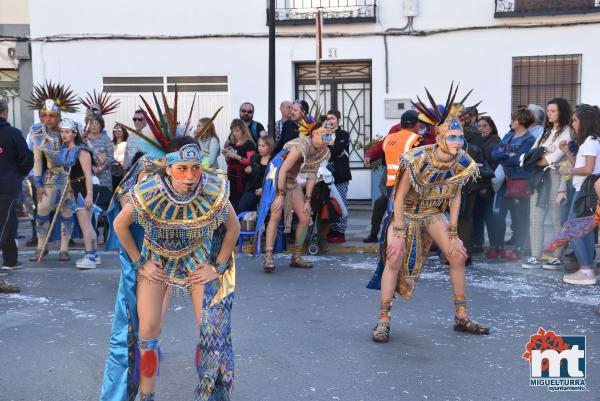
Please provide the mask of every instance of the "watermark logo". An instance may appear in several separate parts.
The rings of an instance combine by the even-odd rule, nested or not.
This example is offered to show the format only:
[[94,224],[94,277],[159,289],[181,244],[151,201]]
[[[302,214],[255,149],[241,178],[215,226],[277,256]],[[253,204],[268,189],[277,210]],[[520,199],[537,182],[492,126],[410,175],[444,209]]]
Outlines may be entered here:
[[559,336],[553,331],[547,331],[540,327],[537,333],[531,336],[529,341],[525,346],[525,351],[522,357],[530,362],[530,386],[545,387],[550,391],[586,391],[585,381],[586,373],[586,336]]

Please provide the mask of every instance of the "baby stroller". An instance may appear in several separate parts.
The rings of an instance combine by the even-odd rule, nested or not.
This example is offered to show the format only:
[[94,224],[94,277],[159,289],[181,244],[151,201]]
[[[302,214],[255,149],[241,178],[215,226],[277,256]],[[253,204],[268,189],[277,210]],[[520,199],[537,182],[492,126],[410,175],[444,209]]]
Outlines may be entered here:
[[318,171],[317,176],[317,180],[314,187],[311,202],[312,216],[309,224],[307,237],[309,254],[314,255],[319,252],[320,239],[325,237],[325,235],[320,235],[320,231],[328,230],[329,225],[339,222],[341,218],[346,217],[347,211],[335,186],[332,172],[325,166],[321,166]]

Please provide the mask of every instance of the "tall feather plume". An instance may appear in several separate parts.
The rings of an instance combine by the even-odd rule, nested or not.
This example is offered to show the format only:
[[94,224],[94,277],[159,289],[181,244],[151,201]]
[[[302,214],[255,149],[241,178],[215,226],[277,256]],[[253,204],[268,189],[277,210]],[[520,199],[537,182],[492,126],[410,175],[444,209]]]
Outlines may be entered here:
[[164,132],[166,137],[170,139],[171,137],[171,132],[170,132],[172,124],[171,119],[171,110],[168,104],[168,101],[164,92],[161,94],[162,98],[164,111],[164,116],[166,124],[164,128]]
[[86,99],[80,98],[79,97],[79,101],[86,109],[90,110],[95,104],[99,109],[99,113],[101,116],[109,114],[114,113],[120,104],[120,102],[118,99],[111,102],[111,97],[108,93],[104,92],[98,92],[94,89],[92,93],[86,91]]
[[202,131],[198,133],[195,137],[196,138],[201,138],[206,132],[209,128],[210,124],[213,123],[216,118],[220,112],[223,108],[223,106],[221,106],[213,115],[205,125],[202,130]]
[[162,146],[166,148],[169,142],[165,134],[159,124],[159,122],[147,101],[140,95],[140,99],[141,98],[146,108],[147,114],[145,111],[144,116],[153,134]]
[[435,101],[433,97],[426,87],[425,86],[425,90],[429,101],[431,105],[431,107],[433,111],[437,116],[437,120],[439,121],[443,121],[442,118],[442,114],[439,110]]
[[[459,117],[462,118],[462,117],[467,115],[476,110],[478,106],[483,102],[481,101],[480,101],[475,104],[471,106],[465,107],[465,108],[462,112]],[[478,116],[483,114],[485,113],[478,113]]]
[[417,96],[418,103],[412,102],[411,103],[422,113],[432,122],[436,125],[438,123],[440,116],[429,110],[428,108],[422,100]]
[[174,104],[172,116],[173,123],[172,130],[170,130],[171,136],[172,139],[176,138],[177,133],[177,129],[178,119],[177,120],[178,112],[178,90],[177,83],[175,83],[175,89]]
[[[157,97],[155,93],[153,91],[153,98],[160,122],[160,125],[165,133],[168,128],[168,126],[165,120],[165,116],[164,116],[162,111]],[[164,94],[161,95],[164,97]]]
[[144,134],[142,132],[135,129],[127,126],[121,123],[116,123],[124,129],[138,136],[153,146],[162,151],[166,150],[161,146],[162,145],[155,143],[157,142],[151,139],[151,138]]
[[72,113],[77,111],[78,100],[71,89],[61,84],[55,84],[50,81],[46,81],[42,84],[35,86],[30,99],[24,101],[33,109],[39,110],[43,109],[45,101],[49,99],[54,100],[61,109],[60,111]]
[[463,106],[466,100],[473,91],[475,89],[471,89],[463,98],[462,100],[457,103],[462,104],[463,104]]
[[445,106],[445,110],[442,117],[443,117],[440,123],[442,123],[446,120],[450,113],[459,88],[459,84],[457,84],[455,88],[454,92],[451,97],[448,98]]
[[[195,104],[196,99],[196,95],[195,93],[193,99],[192,103],[188,117],[185,125],[184,132],[185,133],[187,133],[189,128],[193,112]],[[216,112],[218,113],[222,107]]]

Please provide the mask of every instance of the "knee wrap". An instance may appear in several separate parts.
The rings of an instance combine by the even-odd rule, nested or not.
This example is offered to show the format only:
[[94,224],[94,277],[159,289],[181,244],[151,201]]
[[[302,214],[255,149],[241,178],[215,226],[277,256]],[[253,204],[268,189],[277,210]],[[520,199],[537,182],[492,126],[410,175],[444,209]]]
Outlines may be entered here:
[[[146,340],[138,339],[136,350],[136,366],[134,369],[135,373],[140,372],[145,377],[153,377],[155,374],[158,375],[161,356],[159,344],[159,337],[154,339]],[[143,356],[139,357],[143,350]],[[136,377],[139,378],[139,377],[136,373]]]

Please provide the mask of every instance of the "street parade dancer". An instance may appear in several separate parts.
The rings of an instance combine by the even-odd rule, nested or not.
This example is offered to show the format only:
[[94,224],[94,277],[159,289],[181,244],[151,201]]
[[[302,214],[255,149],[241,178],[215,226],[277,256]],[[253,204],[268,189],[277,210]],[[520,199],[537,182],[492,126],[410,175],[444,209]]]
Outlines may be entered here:
[[59,158],[61,166],[69,177],[68,197],[72,201],[68,203],[72,210],[77,216],[83,237],[85,249],[85,257],[76,262],[76,267],[82,269],[94,269],[99,261],[96,233],[92,225],[92,213],[98,209],[93,203],[93,186],[92,169],[93,159],[92,150],[86,145],[82,141],[78,125],[72,120],[65,118],[59,123],[61,146]]
[[[302,249],[306,239],[311,212],[311,198],[320,165],[328,161],[330,156],[328,145],[332,144],[334,139],[331,129],[323,127],[311,116],[307,115],[300,125],[309,135],[294,139],[286,143],[283,148],[270,162],[265,173],[265,180],[257,220],[257,243],[260,239],[260,233],[270,209],[270,218],[266,228],[266,236],[265,257],[263,268],[265,272],[272,272],[276,269],[273,257],[274,247],[278,226],[282,216],[284,216],[284,232],[288,234],[291,230],[292,212],[296,213],[298,220],[293,254],[289,266],[297,268],[312,268],[314,264],[301,258]],[[306,188],[304,194],[298,179],[300,174],[306,178]]]
[[[104,401],[134,400],[139,390],[141,401],[154,400],[154,388],[159,369],[161,351],[159,344],[163,319],[162,310],[165,296],[171,293],[188,292],[191,296],[200,333],[195,358],[199,380],[194,393],[194,400],[228,401],[233,388],[234,371],[230,316],[235,286],[235,261],[232,254],[239,234],[239,224],[234,211],[228,200],[229,188],[227,177],[218,170],[202,169],[202,153],[196,139],[186,136],[177,136],[177,95],[174,109],[168,109],[165,99],[163,111],[156,101],[156,115],[143,99],[146,109],[144,114],[150,128],[152,137],[137,133],[156,149],[154,156],[164,155],[161,159],[157,157],[151,164],[164,166],[161,171],[139,175],[135,184],[116,202],[115,209],[121,209],[112,226],[121,244],[121,273],[108,355],[100,398]],[[134,179],[121,184],[121,190]]]
[[67,175],[60,162],[60,138],[59,125],[62,112],[72,113],[77,111],[77,100],[70,89],[61,84],[55,84],[49,81],[35,87],[30,99],[26,101],[32,109],[39,110],[39,115],[43,123],[31,132],[30,138],[33,144],[34,162],[33,170],[35,187],[37,198],[37,216],[36,229],[39,238],[35,254],[30,257],[29,261],[37,261],[49,252],[45,249],[49,240],[52,240],[53,229],[51,222],[52,212],[59,214],[61,219],[52,220],[60,224],[60,246],[59,261],[70,261],[68,250],[74,223],[72,203],[73,199],[67,184]]
[[[436,127],[436,144],[415,148],[403,154],[398,162],[399,168],[390,202],[394,208],[389,213],[380,253],[381,257],[376,271],[368,287],[381,290],[379,320],[372,332],[373,341],[383,343],[389,340],[392,303],[395,291],[406,300],[411,298],[433,240],[438,246],[450,263],[450,279],[454,295],[455,313],[454,330],[481,335],[489,334],[489,329],[469,318],[467,311],[465,272],[466,251],[458,235],[458,219],[461,197],[461,188],[478,175],[478,166],[463,149],[464,141],[463,129],[457,112],[461,107],[453,107],[458,88],[454,89],[452,84],[444,109],[438,108],[430,93],[426,89],[431,105],[429,109],[417,96],[418,102],[413,104],[417,110],[433,122]],[[468,94],[459,104],[464,104]],[[444,214],[449,210],[449,218]]]

